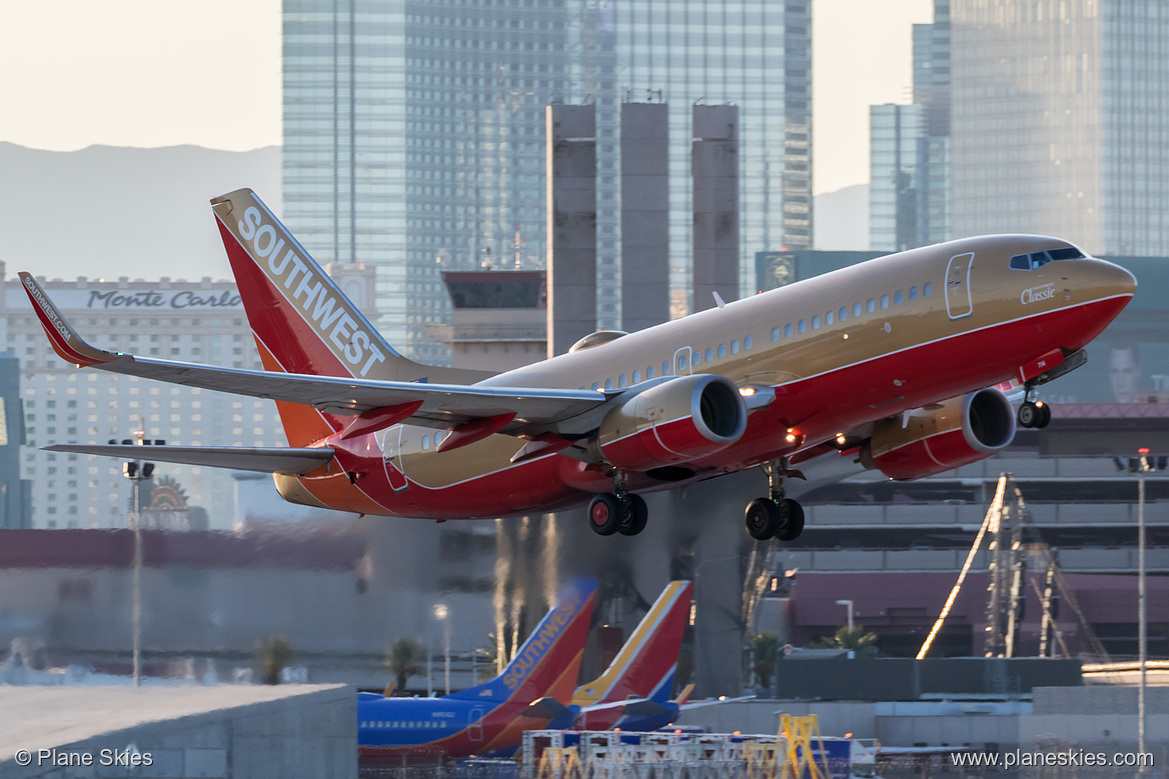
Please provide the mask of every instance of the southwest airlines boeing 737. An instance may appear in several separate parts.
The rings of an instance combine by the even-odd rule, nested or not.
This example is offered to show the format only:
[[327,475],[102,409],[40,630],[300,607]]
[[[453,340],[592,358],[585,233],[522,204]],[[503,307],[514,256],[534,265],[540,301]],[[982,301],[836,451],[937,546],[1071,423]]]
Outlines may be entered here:
[[[290,502],[359,513],[445,520],[547,512],[588,503],[591,528],[601,535],[640,533],[648,518],[643,494],[751,468],[766,472],[769,491],[746,506],[746,528],[755,539],[793,540],[803,528],[803,509],[783,489],[799,462],[838,451],[894,479],[916,479],[985,458],[1011,444],[1017,423],[1035,428],[1047,423],[1051,410],[1035,400],[1036,388],[1084,363],[1084,347],[1116,317],[1135,293],[1133,275],[1058,238],[1024,235],[975,237],[889,255],[630,334],[604,332],[585,337],[568,353],[500,374],[421,365],[402,356],[385,341],[251,190],[238,190],[211,202],[265,370],[253,371],[174,362],[102,350],[87,344],[63,318],[30,274],[19,275],[57,354],[76,365],[277,401],[289,448],[151,447],[151,460],[272,472],[281,495]],[[115,445],[57,445],[49,450],[133,458],[136,449]],[[1026,393],[1017,414],[997,384],[1019,382]]]
[[502,673],[491,681],[439,698],[387,698],[374,693],[358,693],[358,751],[363,762],[374,762],[468,756],[515,748],[521,742],[523,730],[546,727],[549,721],[563,713],[575,687],[595,599],[595,581],[574,582],[532,633]]

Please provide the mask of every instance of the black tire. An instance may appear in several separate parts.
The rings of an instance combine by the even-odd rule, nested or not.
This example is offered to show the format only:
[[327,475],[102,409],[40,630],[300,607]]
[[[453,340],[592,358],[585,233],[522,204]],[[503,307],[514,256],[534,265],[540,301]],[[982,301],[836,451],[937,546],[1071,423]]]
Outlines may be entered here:
[[799,537],[804,527],[805,521],[804,512],[801,505],[797,501],[790,499],[784,499],[779,503],[780,524],[775,536],[779,541],[792,541]]
[[1035,428],[1040,426],[1039,422],[1042,418],[1042,414],[1041,407],[1037,406],[1034,402],[1027,401],[1020,405],[1017,414],[1017,421],[1020,426],[1026,428]]
[[768,540],[775,536],[776,532],[780,525],[780,510],[777,502],[769,498],[758,498],[748,503],[745,512],[745,524],[748,535],[757,540]]
[[1052,411],[1050,406],[1046,404],[1042,404],[1040,407],[1041,414],[1036,427],[1040,429],[1046,428],[1050,423],[1052,416]]
[[627,494],[624,499],[623,521],[618,525],[618,532],[627,536],[634,536],[639,534],[645,529],[648,519],[648,508],[643,498],[635,494]]
[[616,495],[609,493],[597,494],[589,504],[589,519],[592,530],[599,535],[606,536],[611,535],[619,529],[624,513],[623,508]]

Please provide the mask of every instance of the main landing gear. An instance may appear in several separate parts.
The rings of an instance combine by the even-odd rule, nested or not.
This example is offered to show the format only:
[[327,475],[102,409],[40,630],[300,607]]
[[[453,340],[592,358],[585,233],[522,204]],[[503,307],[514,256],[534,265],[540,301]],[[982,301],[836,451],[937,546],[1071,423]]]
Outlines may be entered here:
[[619,475],[615,480],[615,492],[598,494],[591,501],[589,507],[589,519],[592,530],[599,535],[606,536],[618,533],[628,536],[637,535],[645,529],[648,518],[648,510],[645,500],[640,496],[626,491],[623,478]]
[[776,538],[782,541],[790,541],[796,539],[802,532],[804,525],[804,512],[799,503],[785,497],[784,481],[788,476],[803,477],[799,472],[789,469],[787,457],[766,463],[762,466],[768,476],[769,497],[752,500],[747,506],[745,512],[745,523],[748,534],[756,540],[764,540]]
[[1032,400],[1035,390],[1033,385],[1026,385],[1024,401],[1020,406],[1017,413],[1017,421],[1020,427],[1041,429],[1047,427],[1051,420],[1052,413],[1050,407],[1041,401]]

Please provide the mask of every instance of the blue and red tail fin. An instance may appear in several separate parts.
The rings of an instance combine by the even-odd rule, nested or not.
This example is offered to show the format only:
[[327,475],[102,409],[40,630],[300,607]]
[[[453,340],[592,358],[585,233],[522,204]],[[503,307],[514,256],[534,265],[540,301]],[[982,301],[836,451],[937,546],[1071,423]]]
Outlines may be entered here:
[[573,703],[582,707],[605,702],[624,700],[630,697],[645,698],[663,703],[668,701],[672,692],[676,667],[684,630],[688,626],[693,583],[686,581],[672,581],[661,593],[609,666],[600,677],[579,687],[573,697]]
[[595,580],[576,580],[563,589],[556,605],[536,627],[501,674],[488,682],[451,694],[450,698],[469,699],[487,703],[509,701],[528,704],[548,696],[566,705],[570,702],[577,680],[584,647],[595,602],[597,585]]

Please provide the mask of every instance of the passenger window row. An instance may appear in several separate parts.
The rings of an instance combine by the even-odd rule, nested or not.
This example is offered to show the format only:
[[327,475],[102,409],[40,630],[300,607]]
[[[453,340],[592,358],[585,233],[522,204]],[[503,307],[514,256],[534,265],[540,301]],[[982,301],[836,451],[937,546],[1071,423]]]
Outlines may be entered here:
[[448,729],[452,726],[447,720],[399,721],[379,721],[361,721],[361,727],[366,728],[383,728],[444,729]]
[[[850,311],[849,306],[843,306],[835,311],[829,311],[822,315],[813,315],[810,320],[802,318],[795,323],[787,323],[783,329],[783,337],[791,337],[795,334],[805,334],[809,329],[817,330],[824,326],[830,326],[837,322],[846,322],[850,317],[859,318],[864,313],[874,313],[877,309],[879,299],[871,298],[864,303],[854,303]],[[885,294],[879,298],[880,309],[888,309],[891,303],[896,306],[902,305],[906,300],[906,293],[902,290],[897,290],[892,296]],[[908,290],[907,301],[916,301],[918,297],[918,288],[915,284]],[[921,296],[926,297],[932,296],[932,283],[926,282],[921,289]],[[780,340],[780,328],[776,327],[771,330],[771,341]]]
[[[722,343],[715,347],[706,347],[705,349],[681,350],[676,355],[676,372],[680,374],[688,369],[691,363],[695,369],[704,362],[712,362],[717,354],[717,358],[724,358],[729,354],[736,355],[743,351],[752,349],[754,339],[748,335],[741,340],[735,339],[728,344]],[[595,382],[590,386],[594,390],[608,390],[625,388],[642,382],[642,370],[635,370],[630,374],[623,373],[615,380],[611,378],[605,380],[603,384]],[[664,360],[661,366],[661,376],[671,375],[671,360]],[[655,379],[655,365],[650,365],[645,368],[644,380]]]

